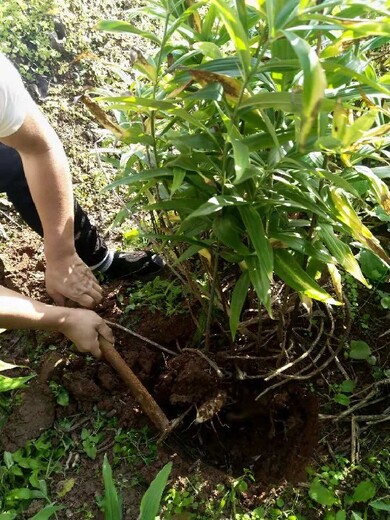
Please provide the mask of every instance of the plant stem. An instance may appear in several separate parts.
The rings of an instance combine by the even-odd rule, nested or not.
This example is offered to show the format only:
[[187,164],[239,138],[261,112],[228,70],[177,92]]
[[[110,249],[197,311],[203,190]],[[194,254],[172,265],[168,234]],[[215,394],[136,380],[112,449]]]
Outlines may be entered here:
[[217,282],[217,277],[219,258],[219,244],[218,248],[215,254],[213,270],[209,304],[208,309],[206,325],[205,338],[205,351],[208,352],[210,347],[210,334],[212,317],[214,305],[214,300]]

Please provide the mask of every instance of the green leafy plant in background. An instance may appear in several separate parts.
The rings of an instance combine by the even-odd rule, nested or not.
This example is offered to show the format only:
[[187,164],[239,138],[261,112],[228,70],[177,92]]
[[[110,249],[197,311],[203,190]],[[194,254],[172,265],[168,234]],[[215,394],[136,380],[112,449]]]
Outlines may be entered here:
[[[104,92],[99,101],[118,116],[116,124],[100,119],[123,142],[118,177],[108,188],[126,185],[129,191],[128,209],[147,204],[157,237],[169,246],[165,253],[202,304],[207,338],[215,306],[229,317],[232,338],[236,334],[250,286],[269,314],[273,315],[272,290],[277,276],[309,305],[312,299],[336,305],[343,299],[340,272],[345,272],[364,285],[368,285],[355,253],[369,251],[386,268],[390,259],[370,228],[389,212],[390,200],[386,179],[390,176],[387,157],[381,151],[388,146],[390,122],[387,104],[390,94],[389,77],[370,61],[369,54],[387,44],[390,16],[384,2],[357,4],[348,0],[324,2],[285,0],[251,2],[220,0],[190,2],[167,0],[153,0],[144,7],[128,10],[126,21],[106,20],[99,24],[100,30],[140,35],[157,45],[156,54],[146,57],[135,49],[132,54],[135,77],[126,94]],[[209,286],[198,285],[184,261],[199,253]],[[227,298],[221,286],[220,274],[228,262],[238,275]],[[158,33],[141,31],[131,20],[141,14],[156,20],[162,30]],[[326,272],[333,284],[335,297],[318,281]]]
[[53,48],[51,39],[55,33],[54,16],[56,12],[57,4],[55,0],[8,0],[0,3],[0,51],[17,62],[19,69],[24,77],[28,81],[33,79],[35,74],[46,75],[51,75],[53,68],[57,70],[60,53]]

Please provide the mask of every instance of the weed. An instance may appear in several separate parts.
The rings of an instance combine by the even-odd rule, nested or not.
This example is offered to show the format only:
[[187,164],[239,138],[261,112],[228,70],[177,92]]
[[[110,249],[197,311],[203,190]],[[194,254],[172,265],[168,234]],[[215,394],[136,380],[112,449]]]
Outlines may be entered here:
[[[138,282],[134,288],[129,289],[129,294],[128,303],[124,309],[125,313],[129,313],[137,308],[148,307],[151,312],[160,312],[169,317],[175,314],[185,312],[183,305],[183,287],[176,279],[172,280],[166,280],[158,276],[151,281],[146,283]],[[118,295],[121,304],[125,303],[123,295]]]

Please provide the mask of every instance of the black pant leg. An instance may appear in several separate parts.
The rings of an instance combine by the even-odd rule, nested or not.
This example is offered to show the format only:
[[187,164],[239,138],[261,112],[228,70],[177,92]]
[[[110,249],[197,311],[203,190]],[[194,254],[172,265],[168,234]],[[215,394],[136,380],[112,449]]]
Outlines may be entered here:
[[[25,176],[22,162],[20,156],[16,150],[0,143],[0,192],[5,192],[12,203],[25,222],[35,231],[41,236],[43,236],[43,231],[41,222],[30,192]],[[87,215],[75,200],[75,221],[74,225],[75,243],[76,250],[81,259],[88,265],[92,266],[97,264],[103,260],[107,253],[107,247],[97,231],[96,227],[91,224]]]

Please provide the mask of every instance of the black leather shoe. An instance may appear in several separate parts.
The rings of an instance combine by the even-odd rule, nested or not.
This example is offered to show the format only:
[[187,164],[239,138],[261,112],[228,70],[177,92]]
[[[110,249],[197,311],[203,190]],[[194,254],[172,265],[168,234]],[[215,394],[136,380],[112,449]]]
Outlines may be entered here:
[[131,252],[118,252],[114,253],[114,258],[109,268],[104,273],[105,276],[110,279],[131,278],[135,280],[148,280],[152,279],[164,269],[165,265],[163,258],[155,253],[147,251],[133,251]]

